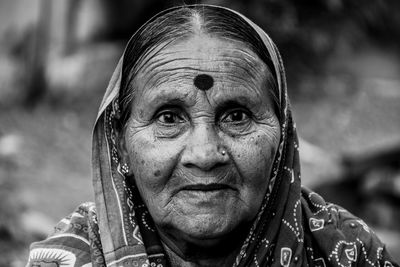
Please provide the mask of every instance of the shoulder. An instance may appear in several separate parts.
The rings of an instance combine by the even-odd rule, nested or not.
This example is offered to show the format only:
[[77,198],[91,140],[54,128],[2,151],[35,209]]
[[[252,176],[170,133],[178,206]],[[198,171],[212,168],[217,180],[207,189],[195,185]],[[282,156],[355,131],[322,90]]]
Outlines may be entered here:
[[[357,266],[383,266],[387,267],[394,266],[398,266],[392,259],[388,253],[385,244],[380,239],[371,227],[370,227],[361,219],[339,206],[331,204],[331,208],[333,213],[337,212],[337,228],[343,237],[343,240],[337,242],[336,246],[343,247],[342,253],[350,260],[357,262]],[[335,251],[332,251],[331,258],[334,259],[338,259],[339,251],[335,254]]]
[[303,210],[306,221],[306,230],[312,238],[313,242],[311,242],[319,248],[322,257],[329,261],[334,266],[383,266],[387,267],[394,266],[398,266],[390,257],[383,242],[379,239],[375,232],[362,220],[340,206],[327,202],[320,196],[314,192],[303,189]]
[[31,244],[28,263],[27,266],[51,266],[48,264],[55,264],[55,266],[91,266],[91,247],[96,229],[97,221],[95,207],[94,203],[88,202],[80,205],[69,215],[61,220],[55,227],[53,232],[49,235],[47,239]]

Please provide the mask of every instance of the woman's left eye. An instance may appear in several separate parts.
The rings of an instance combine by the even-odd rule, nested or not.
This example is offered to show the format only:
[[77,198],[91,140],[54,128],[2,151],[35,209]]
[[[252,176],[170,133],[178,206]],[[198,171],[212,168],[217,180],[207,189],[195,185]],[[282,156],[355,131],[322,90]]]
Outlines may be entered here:
[[250,119],[250,117],[248,113],[242,110],[233,110],[225,115],[222,120],[223,122],[228,123],[236,123],[238,124],[246,122]]
[[252,116],[251,112],[246,109],[239,108],[241,109],[234,109],[224,113],[224,115],[222,116],[219,124],[221,129],[225,132],[233,136],[238,135],[242,135],[248,133],[252,128]]

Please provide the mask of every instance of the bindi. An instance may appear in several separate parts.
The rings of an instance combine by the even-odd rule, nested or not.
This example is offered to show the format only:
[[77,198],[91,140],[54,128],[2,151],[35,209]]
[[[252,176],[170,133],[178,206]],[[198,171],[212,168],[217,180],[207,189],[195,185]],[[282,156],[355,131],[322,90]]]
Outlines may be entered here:
[[212,77],[210,75],[204,74],[198,74],[194,79],[194,85],[200,90],[205,91],[211,88],[212,87],[214,82]]

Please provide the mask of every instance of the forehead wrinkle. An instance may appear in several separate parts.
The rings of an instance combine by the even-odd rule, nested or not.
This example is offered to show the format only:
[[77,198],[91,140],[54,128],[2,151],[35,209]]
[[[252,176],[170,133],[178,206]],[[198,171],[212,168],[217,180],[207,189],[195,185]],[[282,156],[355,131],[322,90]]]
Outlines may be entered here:
[[152,70],[138,79],[142,81],[141,82],[140,86],[143,90],[150,91],[155,90],[161,87],[165,86],[170,83],[176,82],[172,88],[176,85],[183,84],[186,79],[190,81],[193,79],[194,75],[197,71],[197,69],[190,68],[186,67],[187,68],[175,68],[165,69],[159,72],[154,73]]
[[[224,59],[214,59],[216,60],[185,58],[171,59],[163,61],[152,60],[156,63],[149,62],[148,66],[141,72],[148,74],[140,77],[145,79],[148,77],[153,78],[159,76],[159,73],[165,73],[165,75],[173,75],[174,72],[191,73],[195,74],[199,72],[212,73],[219,74],[224,76],[235,76],[239,79],[243,80],[243,82],[254,82],[251,80],[256,80],[263,76],[263,70],[265,70],[265,66],[255,66],[258,64],[251,64],[251,62],[245,61],[246,64],[240,64],[235,57],[230,57],[232,61]],[[177,66],[173,64],[179,61],[183,66]],[[186,67],[184,62],[189,62]],[[171,64],[173,66],[166,67]],[[245,77],[251,78],[247,80]]]
[[182,62],[192,60],[191,58],[172,58],[166,57],[159,59],[159,57],[154,57],[152,60],[148,61],[146,65],[143,66],[141,72],[146,73],[150,73],[150,72],[158,70],[160,68],[162,68],[167,65],[170,64],[176,63],[178,61]]
[[165,41],[149,48],[149,50],[144,52],[144,54],[140,56],[136,63],[133,65],[129,75],[130,75],[129,83],[133,81],[136,76],[140,73],[141,69],[148,64],[149,61],[154,57],[162,51],[163,51],[175,41],[173,40],[168,40],[170,41]]
[[[200,35],[204,37],[197,36],[193,37],[188,40],[181,40],[181,42],[176,42],[174,45],[170,43],[158,49],[155,53],[149,54],[150,58],[151,59],[162,56],[166,57],[177,54],[185,54],[189,55],[189,58],[192,58],[193,52],[200,52],[205,58],[203,59],[214,59],[215,55],[220,56],[226,56],[230,51],[239,58],[246,57],[253,61],[257,61],[258,57],[247,45],[242,43],[235,40],[229,40],[229,43],[224,42],[224,45],[221,47],[220,43],[218,43],[218,38],[210,38],[206,36]],[[203,39],[211,40],[211,44]],[[212,53],[216,51],[218,53]],[[217,44],[214,43],[217,41]]]
[[[184,88],[193,88],[193,79],[200,69],[184,67],[186,68],[182,68],[166,69],[162,72],[151,75],[147,75],[141,79],[142,83],[140,86],[146,91],[153,91],[167,88],[173,90],[180,91]],[[228,89],[227,94],[236,89],[257,92],[258,88],[264,85],[263,80],[267,80],[267,77],[260,79],[263,76],[255,75],[249,79],[241,75],[236,75],[230,71],[223,71],[219,70],[211,71],[209,70],[205,73],[215,73],[221,76],[216,79],[215,80],[214,88]]]
[[[194,75],[191,72],[190,74],[186,73],[176,72],[172,70],[169,70],[164,73],[152,76],[151,79],[151,84],[153,84],[155,88],[165,85],[167,86],[169,83],[178,84],[182,84],[189,83],[186,85],[191,85],[191,79],[192,81]],[[171,73],[168,72],[173,72]]]
[[180,68],[175,68],[165,69],[164,67],[169,64],[176,62],[177,60],[182,61],[188,60],[189,59],[182,58],[176,59],[164,56],[161,56],[165,53],[159,51],[145,62],[137,72],[133,80],[133,83],[140,86],[144,90],[151,90],[153,84],[159,84],[156,82],[152,84],[153,80],[161,75],[168,75],[165,73],[172,71],[179,69]]
[[[145,67],[146,73],[150,67],[156,69],[170,63],[183,62],[190,62],[189,65],[199,67],[200,63],[216,62],[232,60],[233,63],[238,62],[234,64],[243,68],[241,61],[243,60],[245,64],[252,68],[257,69],[259,61],[257,56],[250,50],[236,47],[225,47],[225,45],[221,51],[221,46],[213,47],[206,51],[190,46],[188,49],[188,42],[182,42],[184,43],[179,43],[174,46],[164,49],[153,54],[143,67]],[[200,55],[197,54],[193,55],[194,52],[199,52]]]
[[[220,71],[222,70],[217,70],[217,72],[225,73],[229,75],[233,76],[240,80],[241,80],[246,83],[251,82],[255,83],[254,82],[259,79],[263,77],[264,72],[265,68],[262,66],[255,66],[255,64],[236,64],[236,61],[234,64],[230,66],[228,70]],[[222,60],[221,62],[226,62],[226,60]],[[217,63],[220,60],[216,60]],[[233,61],[228,61],[231,62]]]
[[[173,69],[169,69],[162,72],[147,76],[144,80],[146,82],[140,86],[147,90],[155,90],[159,88],[166,87],[173,89],[179,86],[185,86],[192,87],[194,78],[198,72],[198,69],[192,68],[177,68]],[[260,79],[256,78],[259,76],[247,79],[241,75],[236,75],[229,71],[216,71],[202,71],[208,73],[215,73],[222,76],[220,77],[214,78],[215,82],[213,87],[216,88],[222,87],[237,88],[247,88],[251,90],[256,90],[261,84]]]
[[207,45],[212,49],[206,51],[202,48],[196,50],[195,44],[185,41],[169,47],[163,46],[164,49],[154,49],[152,54],[147,59],[140,70],[141,75],[137,75],[137,82],[141,83],[142,90],[148,91],[150,89],[165,88],[163,84],[175,90],[178,88],[180,92],[184,87],[193,88],[192,83],[195,76],[198,72],[213,73],[217,75],[215,80],[214,87],[230,89],[225,94],[230,94],[231,87],[245,89],[252,91],[258,95],[263,95],[264,88],[260,91],[256,90],[261,86],[265,86],[265,80],[268,80],[268,69],[263,61],[256,56],[254,52],[248,48],[244,44],[240,44],[240,48],[236,43],[234,47],[229,43],[223,42],[223,44],[216,42]]

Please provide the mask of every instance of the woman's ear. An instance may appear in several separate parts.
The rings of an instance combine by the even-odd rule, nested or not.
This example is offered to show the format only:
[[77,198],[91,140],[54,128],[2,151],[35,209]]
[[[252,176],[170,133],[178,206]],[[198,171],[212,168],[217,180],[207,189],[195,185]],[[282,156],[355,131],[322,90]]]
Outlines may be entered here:
[[125,138],[125,134],[124,127],[122,127],[119,125],[115,125],[114,128],[116,136],[116,142],[119,158],[120,156],[120,162],[121,166],[127,165],[129,168],[129,155],[128,150],[126,144]]
[[121,163],[128,163],[129,161],[129,154],[126,146],[126,142],[124,137],[124,133],[123,135],[122,133],[118,135],[118,148],[119,155],[121,158]]

